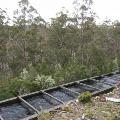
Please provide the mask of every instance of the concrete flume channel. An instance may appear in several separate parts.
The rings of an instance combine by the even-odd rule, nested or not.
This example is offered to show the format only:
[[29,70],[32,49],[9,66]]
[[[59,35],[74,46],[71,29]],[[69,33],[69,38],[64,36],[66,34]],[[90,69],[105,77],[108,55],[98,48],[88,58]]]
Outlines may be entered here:
[[0,103],[0,120],[35,120],[39,114],[44,111],[50,111],[55,109],[63,105],[67,102],[75,99],[81,94],[86,91],[90,91],[91,92],[93,96],[112,90],[117,83],[120,82],[120,73],[118,72],[114,72],[110,73],[98,76],[92,77],[88,79],[81,80],[73,82],[59,86],[48,89],[43,90],[20,96],[2,101]]

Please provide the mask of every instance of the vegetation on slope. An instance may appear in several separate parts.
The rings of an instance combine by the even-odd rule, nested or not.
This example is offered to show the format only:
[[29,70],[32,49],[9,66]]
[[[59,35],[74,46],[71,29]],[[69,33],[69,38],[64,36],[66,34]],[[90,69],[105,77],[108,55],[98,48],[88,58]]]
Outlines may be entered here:
[[56,17],[51,20],[51,23],[46,23],[34,7],[30,4],[28,0],[20,0],[19,3],[18,9],[14,11],[14,18],[10,19],[5,10],[0,9],[0,100],[1,100],[21,94],[27,93],[33,91],[43,89],[52,86],[57,85],[84,78],[109,72],[119,68],[120,66],[120,22],[116,20],[113,24],[109,21],[105,21],[102,25],[97,25],[95,19],[95,15],[91,8],[92,8],[92,4],[91,0],[75,0],[73,5],[76,11],[72,18],[65,12],[59,12]]

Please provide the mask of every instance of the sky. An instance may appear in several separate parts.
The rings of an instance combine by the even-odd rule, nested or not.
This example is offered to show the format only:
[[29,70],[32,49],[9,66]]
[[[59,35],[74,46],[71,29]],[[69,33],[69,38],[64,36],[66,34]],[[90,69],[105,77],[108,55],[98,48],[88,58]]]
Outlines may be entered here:
[[[64,6],[72,15],[73,9],[74,11],[73,6],[73,0],[29,0],[30,4],[35,8],[36,8],[42,17],[43,18],[47,21],[49,22],[51,17],[52,18],[55,17],[57,12],[61,11]],[[94,1],[93,8],[94,12],[97,14],[98,18],[97,22],[98,21],[99,22],[103,21],[107,18],[112,20],[112,21],[116,20],[120,20],[120,13],[119,15],[120,9],[120,0],[92,0]],[[13,11],[18,8],[17,7],[18,3],[17,5],[18,0],[0,0],[0,8],[5,9],[7,8],[7,11],[10,17],[11,19],[13,15]]]

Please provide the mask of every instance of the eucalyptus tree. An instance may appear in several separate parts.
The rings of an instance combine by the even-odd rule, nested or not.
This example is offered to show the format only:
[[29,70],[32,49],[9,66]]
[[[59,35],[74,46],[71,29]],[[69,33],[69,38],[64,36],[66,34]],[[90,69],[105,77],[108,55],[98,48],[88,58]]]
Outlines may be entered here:
[[69,17],[67,13],[60,12],[56,18],[52,19],[52,20],[49,30],[49,39],[48,44],[54,55],[55,63],[58,64],[62,65],[63,66],[67,65],[70,60],[75,58],[75,53],[78,47],[78,43],[77,42],[79,34],[78,33],[78,29],[74,24],[74,20],[75,22],[74,18]]
[[113,26],[112,33],[112,52],[115,59],[118,59],[115,61],[117,61],[119,68],[120,71],[120,20],[119,22],[118,20],[114,22],[112,26]]
[[93,1],[91,0],[74,0],[73,5],[74,5],[75,11],[74,15],[76,19],[76,23],[78,27],[80,32],[78,33],[80,34],[79,41],[78,55],[80,60],[81,64],[86,64],[85,58],[87,60],[86,52],[85,52],[87,49],[87,44],[93,39],[94,31],[95,24],[94,20],[95,14],[92,10],[91,7],[93,3]]
[[9,31],[9,28],[8,23],[9,25],[9,20],[10,20],[8,15],[7,14],[6,10],[4,10],[0,8],[0,80],[3,79],[4,80],[5,78],[6,80],[9,75],[9,68],[7,56],[8,54],[7,49],[7,45],[9,38],[9,33],[8,35]]
[[19,9],[17,9],[14,13],[15,17],[14,15],[14,23],[15,27],[18,26],[18,31],[19,31],[17,35],[18,35],[17,39],[16,40],[16,44],[19,49],[20,47],[21,52],[20,52],[22,57],[23,57],[24,62],[23,62],[25,67],[26,64],[28,55],[27,50],[27,45],[28,39],[26,37],[27,30],[28,32],[30,28],[29,28],[32,22],[33,18],[33,17],[32,13],[36,13],[36,10],[31,6],[30,5],[28,0],[22,0],[20,1],[19,2]]
[[[40,43],[43,38],[41,35],[40,30],[41,25],[43,28],[46,24],[44,20],[45,19],[42,19],[40,15],[34,7],[30,5],[29,1],[27,0],[22,0],[18,2],[18,9],[14,11],[14,15],[13,24],[12,28],[10,32],[10,36],[12,40],[11,42],[12,46],[8,49],[13,49],[12,53],[14,53],[13,56],[13,60],[11,62],[11,66],[14,71],[19,73],[20,71],[30,63],[34,62],[35,56],[35,54],[39,51],[39,46],[40,48],[39,41]],[[38,48],[38,51],[37,50]]]

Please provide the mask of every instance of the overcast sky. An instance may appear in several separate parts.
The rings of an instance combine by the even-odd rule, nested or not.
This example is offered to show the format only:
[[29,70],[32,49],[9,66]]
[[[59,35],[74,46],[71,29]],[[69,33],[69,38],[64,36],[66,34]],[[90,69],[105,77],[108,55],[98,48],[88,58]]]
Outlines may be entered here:
[[[37,9],[40,14],[46,21],[50,21],[50,18],[55,17],[56,13],[60,11],[61,9],[62,11],[62,7],[64,7],[70,11],[71,14],[73,10],[73,0],[29,0],[31,4],[32,5]],[[97,15],[98,17],[99,15],[99,21],[101,21],[105,19],[106,17],[112,20],[113,21],[117,19],[118,20],[120,20],[120,0],[94,0],[94,4],[93,7],[94,11]],[[17,4],[18,0],[0,0],[0,8],[4,8],[3,9],[7,8],[8,10],[9,15],[12,17],[13,9],[14,11],[17,7]]]

